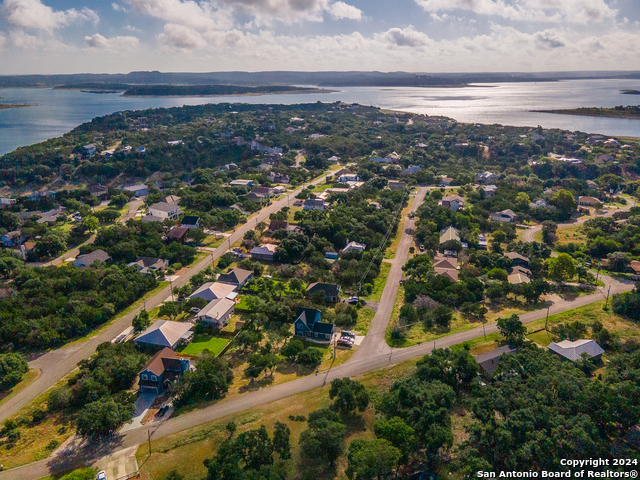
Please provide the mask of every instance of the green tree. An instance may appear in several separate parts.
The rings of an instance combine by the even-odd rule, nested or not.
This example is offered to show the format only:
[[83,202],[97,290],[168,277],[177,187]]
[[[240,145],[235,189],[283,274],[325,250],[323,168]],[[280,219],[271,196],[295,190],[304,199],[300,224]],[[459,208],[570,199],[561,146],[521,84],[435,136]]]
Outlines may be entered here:
[[4,392],[9,389],[18,384],[29,370],[28,364],[22,357],[22,356],[16,353],[9,353],[7,354],[0,354],[0,392]]
[[164,316],[168,317],[173,320],[181,313],[181,309],[180,305],[176,302],[166,302],[161,305],[159,309],[158,316],[162,317]]
[[329,394],[330,399],[334,400],[333,408],[343,416],[352,415],[356,410],[363,412],[367,407],[369,403],[369,396],[364,385],[359,382],[351,380],[349,377],[339,379],[334,379],[331,383]]
[[322,361],[323,355],[322,351],[314,347],[306,347],[303,351],[299,353],[295,361],[301,365],[311,368],[314,368],[320,365]]
[[113,206],[119,209],[121,209],[128,203],[129,199],[126,195],[122,193],[118,193],[118,194],[113,195],[110,197],[109,206]]
[[93,232],[98,230],[100,224],[98,219],[95,216],[91,215],[87,216],[82,219],[82,226],[84,230],[89,232]]
[[132,325],[135,333],[139,333],[145,330],[149,327],[151,323],[149,313],[144,309],[142,309],[139,314],[134,317],[132,321]]
[[527,209],[530,202],[530,198],[528,194],[524,192],[519,192],[516,197],[515,201],[517,206],[521,209]]
[[575,262],[569,254],[565,253],[561,253],[556,257],[548,258],[548,266],[549,276],[553,279],[559,281],[564,281],[573,278],[576,274],[576,269]]
[[207,401],[222,398],[227,392],[233,380],[233,374],[229,362],[223,357],[215,357],[206,350],[197,362],[195,371],[188,371],[183,374],[175,389],[175,398],[174,403],[177,407],[204,400]]
[[520,320],[517,314],[513,314],[508,318],[502,318],[498,319],[497,324],[498,330],[508,343],[516,345],[521,344],[524,340],[527,330]]
[[388,440],[382,439],[367,440],[361,439],[356,439],[351,442],[347,456],[348,460],[348,466],[346,472],[350,479],[365,480],[372,480],[381,478],[385,478],[393,473],[398,467],[401,456],[400,450],[392,445]]
[[308,420],[308,429],[301,433],[299,442],[300,448],[300,457],[303,470],[310,467],[321,468],[325,468],[327,465],[332,466],[342,453],[344,446],[344,437],[346,433],[346,428],[336,413],[329,410],[321,410],[310,413]]
[[95,401],[86,405],[79,413],[76,421],[77,425],[77,430],[80,435],[87,438],[95,438],[105,436],[113,432],[121,425],[131,420],[135,411],[135,407],[133,403],[124,404],[119,403],[111,399]]
[[557,208],[560,214],[563,219],[567,219],[571,216],[572,212],[576,210],[577,206],[577,203],[573,194],[565,189],[560,189],[555,193],[550,202],[553,205]]
[[190,228],[187,232],[186,234],[186,238],[190,240],[194,243],[196,244],[200,244],[207,236],[204,232],[202,228]]
[[77,469],[64,475],[58,480],[94,480],[98,472],[98,468],[92,467]]
[[304,345],[302,341],[297,339],[292,339],[284,344],[279,353],[291,361],[294,361],[300,352],[301,353],[304,349]]
[[387,420],[377,420],[374,425],[374,430],[376,437],[387,440],[401,452],[401,463],[405,464],[416,447],[415,431],[410,427],[399,417],[393,417]]

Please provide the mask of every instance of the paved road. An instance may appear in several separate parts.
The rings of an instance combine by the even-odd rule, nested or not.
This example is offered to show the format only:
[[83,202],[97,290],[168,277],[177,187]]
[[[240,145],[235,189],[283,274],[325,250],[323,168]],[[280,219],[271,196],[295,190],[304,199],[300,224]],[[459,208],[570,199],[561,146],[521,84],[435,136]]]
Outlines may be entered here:
[[[634,200],[627,198],[627,205],[623,206],[620,208],[613,210],[609,209],[607,213],[602,215],[597,215],[604,217],[612,217],[615,213],[628,211],[637,204]],[[537,225],[530,228],[524,232],[523,236],[524,242],[534,242],[534,235],[542,230],[542,225]],[[558,224],[558,229],[561,229],[581,225],[594,217],[589,216],[587,217],[582,217],[578,219],[574,222],[568,223]]]
[[[91,356],[99,344],[110,341],[131,324],[133,317],[139,313],[140,307],[115,321],[99,334],[82,343],[45,353],[38,358],[29,362],[30,367],[40,370],[41,375],[34,382],[4,403],[0,415],[0,423],[30,403],[34,399],[50,388],[60,379],[75,369],[78,362]],[[283,207],[288,205],[289,201],[293,202],[296,194],[300,192],[302,187],[251,216],[247,223],[239,227],[230,236],[226,242],[214,251],[206,258],[190,269],[173,282],[173,288],[181,287],[187,283],[191,277],[208,267],[213,259],[217,259],[229,250],[229,245],[242,238],[246,232],[255,228],[256,224],[262,221],[268,220],[270,214],[278,211]],[[146,301],[147,311],[157,307],[171,295],[171,285]],[[310,183],[315,185],[325,180],[326,174]],[[64,255],[72,255],[73,250]]]
[[[386,343],[384,335],[390,319],[401,280],[403,275],[402,268],[406,262],[413,239],[413,229],[416,222],[407,216],[404,223],[404,228],[385,286],[375,315],[371,322],[367,335],[350,361],[356,362],[362,359],[377,355],[383,355],[389,353],[391,349]],[[420,187],[415,196],[410,212],[415,212],[423,202],[429,187]]]
[[[384,335],[393,307],[401,276],[401,268],[405,263],[412,239],[409,233],[414,221],[407,218],[394,263],[383,292],[378,312],[372,321],[368,335],[352,358],[345,363],[320,374],[308,376],[289,382],[242,395],[236,398],[222,401],[207,408],[169,419],[151,431],[153,438],[159,438],[221,418],[319,387],[326,387],[333,379],[354,376],[428,354],[435,348],[443,348],[466,342],[499,331],[494,323],[440,338],[435,341],[401,349],[388,347],[385,342]],[[0,473],[0,480],[34,480],[83,462],[98,462],[107,455],[116,455],[120,450],[134,447],[146,441],[150,430],[144,426],[130,430],[122,435],[111,445],[102,446],[99,451],[78,449],[68,456],[51,458]],[[550,306],[548,314],[553,315],[606,299],[606,289],[611,285],[611,295],[634,289],[634,284],[600,275],[605,287],[591,295],[578,298],[572,301],[562,301]],[[544,318],[548,310],[539,310],[524,314],[520,318],[523,323],[528,323]],[[411,210],[417,210],[429,188],[420,188]]]

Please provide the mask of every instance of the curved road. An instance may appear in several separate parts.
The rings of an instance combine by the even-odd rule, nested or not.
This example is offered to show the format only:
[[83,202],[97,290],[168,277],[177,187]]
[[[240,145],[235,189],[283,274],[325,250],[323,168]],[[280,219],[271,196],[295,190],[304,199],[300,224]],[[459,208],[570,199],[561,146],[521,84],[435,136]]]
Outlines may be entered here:
[[[209,407],[174,418],[170,418],[155,428],[151,433],[154,439],[162,437],[277,400],[319,387],[324,387],[334,379],[353,376],[428,354],[435,348],[443,348],[462,343],[498,331],[495,323],[440,338],[435,341],[401,349],[389,347],[385,341],[384,336],[399,286],[399,282],[412,240],[411,230],[414,220],[406,218],[404,231],[384,289],[378,311],[373,319],[367,336],[349,361],[318,375],[312,375],[254,392],[244,394],[234,399],[223,400]],[[108,455],[146,442],[149,428],[144,426],[128,431],[119,437],[111,444],[99,448],[74,449],[70,452],[4,472],[0,476],[0,480],[34,480],[68,468],[83,464],[93,464]],[[556,314],[603,300],[606,296],[604,288],[588,296],[580,297],[572,301],[561,301],[549,307],[549,314]],[[611,286],[611,295],[631,290],[635,286],[630,282],[625,282],[601,275],[606,287]],[[520,318],[524,324],[543,318],[547,315],[546,309],[525,313]],[[429,188],[421,187],[412,206],[412,211],[417,210]]]
[[[609,210],[606,214],[600,215],[596,215],[603,217],[612,217],[615,213],[628,211],[637,204],[636,203],[635,200],[627,198],[627,205],[621,207],[615,210]],[[534,242],[534,235],[542,230],[542,225],[537,225],[526,230],[523,235],[524,242]],[[590,217],[582,217],[571,223],[565,223],[557,225],[558,229],[568,228],[569,227],[581,225],[594,217],[588,216]]]
[[[29,366],[40,371],[39,377],[31,384],[9,399],[4,403],[0,412],[0,422],[10,417],[54,385],[62,378],[74,370],[80,361],[91,356],[99,344],[110,341],[132,324],[132,319],[140,312],[140,307],[112,323],[100,333],[81,343],[48,352],[29,362]],[[236,229],[225,243],[219,247],[207,257],[183,274],[173,283],[173,287],[181,287],[187,283],[191,277],[208,267],[213,259],[218,258],[228,251],[230,245],[242,238],[246,232],[253,229],[260,222],[268,219],[270,214],[276,212],[293,200],[303,187],[301,187],[282,199],[261,210],[248,219],[247,223]],[[146,301],[147,311],[157,307],[171,295],[171,285]],[[309,183],[315,185],[325,180],[327,174]],[[63,257],[68,257],[69,251]]]

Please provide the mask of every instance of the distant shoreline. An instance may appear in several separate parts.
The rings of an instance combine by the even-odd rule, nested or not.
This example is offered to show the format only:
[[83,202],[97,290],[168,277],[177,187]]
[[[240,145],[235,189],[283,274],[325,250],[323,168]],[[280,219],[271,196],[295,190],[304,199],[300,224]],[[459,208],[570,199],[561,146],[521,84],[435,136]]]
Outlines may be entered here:
[[613,108],[582,107],[584,108],[568,109],[546,110],[531,110],[531,112],[540,113],[546,113],[562,115],[584,116],[595,117],[640,120],[640,107],[624,107],[623,109]]
[[[208,94],[142,94],[128,93],[126,92],[121,95],[124,97],[151,98],[168,98],[191,97],[205,97],[250,96],[278,95],[301,94],[334,93],[340,90],[320,89],[303,89],[299,90],[293,89],[291,90],[268,92],[256,92],[234,93]],[[96,92],[86,92],[89,93],[98,93]]]
[[29,107],[36,106],[35,104],[0,104],[0,110],[15,108]]

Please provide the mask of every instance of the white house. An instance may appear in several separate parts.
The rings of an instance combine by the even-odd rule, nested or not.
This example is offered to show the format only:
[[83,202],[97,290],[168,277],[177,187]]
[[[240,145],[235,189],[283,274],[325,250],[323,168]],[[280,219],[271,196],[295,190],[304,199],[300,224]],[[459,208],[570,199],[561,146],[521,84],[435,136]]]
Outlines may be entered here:
[[171,203],[159,202],[149,207],[148,211],[148,215],[155,217],[163,221],[166,219],[171,219],[173,220],[177,218],[181,211],[178,203]]
[[504,222],[506,223],[513,222],[517,216],[516,213],[509,209],[494,213],[492,213],[490,217],[492,221]]
[[209,301],[225,298],[231,299],[235,298],[236,286],[231,284],[216,282],[209,282],[204,284],[188,297],[189,299],[194,298],[202,298]]
[[327,206],[328,204],[324,202],[324,200],[317,198],[319,199],[308,199],[304,201],[303,208],[305,210],[324,210]]
[[254,180],[239,179],[237,179],[230,182],[230,186],[238,186],[249,187],[253,186],[254,182]]
[[339,177],[338,182],[342,183],[351,182],[349,181],[358,182],[360,181],[360,177],[356,174],[344,174]]
[[484,191],[485,194],[485,198],[491,198],[495,192],[496,192],[498,187],[495,185],[486,185],[481,187]]
[[235,307],[235,301],[225,298],[219,298],[213,300],[197,313],[197,321],[202,322],[203,325],[218,329],[227,325]]
[[349,242],[348,242],[346,246],[340,252],[344,254],[352,251],[356,251],[361,252],[365,250],[366,246],[365,244],[360,243],[353,241]]
[[148,188],[146,185],[142,184],[136,184],[136,185],[124,187],[123,190],[129,192],[133,193],[135,197],[139,197],[148,195]]

